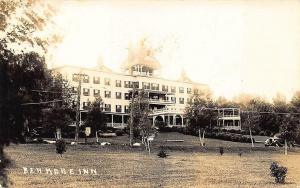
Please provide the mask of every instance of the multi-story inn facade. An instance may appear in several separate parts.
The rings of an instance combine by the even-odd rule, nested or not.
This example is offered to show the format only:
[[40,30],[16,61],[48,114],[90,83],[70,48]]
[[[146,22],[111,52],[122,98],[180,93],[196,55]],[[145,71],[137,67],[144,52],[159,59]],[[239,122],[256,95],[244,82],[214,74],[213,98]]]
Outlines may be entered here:
[[[77,93],[78,84],[78,73],[84,75],[82,80],[80,93],[81,97],[80,104],[80,108],[83,114],[85,112],[85,108],[89,103],[94,101],[96,97],[101,97],[104,103],[103,108],[108,117],[108,126],[119,128],[127,127],[127,121],[130,115],[129,108],[131,93],[134,86],[136,90],[143,89],[148,93],[149,98],[150,118],[155,126],[156,121],[163,121],[169,126],[179,125],[184,127],[185,123],[184,111],[187,104],[195,93],[209,93],[208,85],[192,82],[183,71],[178,80],[171,80],[160,77],[157,72],[160,68],[160,64],[155,58],[151,49],[146,47],[143,41],[135,48],[130,48],[127,60],[122,65],[123,69],[122,73],[115,72],[106,67],[100,59],[96,68],[86,68],[71,66],[68,65],[55,68],[53,69],[62,74],[64,78],[68,80],[73,87],[74,93]],[[75,98],[74,103],[77,103]]]

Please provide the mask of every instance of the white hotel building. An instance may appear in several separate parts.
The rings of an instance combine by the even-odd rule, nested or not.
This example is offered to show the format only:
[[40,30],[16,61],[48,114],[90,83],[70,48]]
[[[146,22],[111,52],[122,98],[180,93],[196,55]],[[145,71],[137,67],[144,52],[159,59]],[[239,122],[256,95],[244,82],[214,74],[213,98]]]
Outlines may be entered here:
[[82,81],[81,88],[81,92],[80,108],[83,113],[85,112],[85,107],[97,97],[101,97],[104,103],[104,111],[108,117],[108,125],[117,128],[122,128],[127,125],[127,121],[130,115],[129,108],[131,93],[133,87],[133,83],[137,83],[136,89],[143,89],[149,93],[149,99],[151,112],[149,117],[152,121],[154,126],[157,121],[163,121],[169,126],[185,126],[185,120],[184,113],[187,103],[190,101],[193,94],[201,92],[206,93],[210,93],[208,86],[204,84],[200,84],[192,81],[183,72],[178,80],[173,80],[165,79],[159,76],[158,72],[160,68],[160,64],[154,56],[154,51],[145,45],[143,40],[134,48],[129,48],[128,58],[122,66],[123,72],[121,73],[115,72],[106,67],[100,59],[96,68],[84,68],[66,65],[52,69],[59,72],[68,80],[73,87],[75,93],[77,93],[78,82],[76,82],[76,74],[80,73],[85,75]]

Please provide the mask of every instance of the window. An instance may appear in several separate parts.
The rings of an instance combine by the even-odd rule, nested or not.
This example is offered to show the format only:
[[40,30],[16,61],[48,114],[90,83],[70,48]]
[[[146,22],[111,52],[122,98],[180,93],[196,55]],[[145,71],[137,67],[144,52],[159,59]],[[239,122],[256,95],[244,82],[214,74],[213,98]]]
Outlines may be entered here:
[[129,113],[129,106],[127,105],[125,105],[124,110],[125,113]]
[[139,88],[139,82],[138,82],[124,81],[124,87],[127,88],[133,88],[134,83],[135,84],[135,88]]
[[184,98],[179,98],[179,102],[180,104],[184,104]]
[[139,88],[139,82],[137,80],[136,82],[132,82],[131,86],[132,84],[132,88],[134,84],[135,88]]
[[91,104],[89,101],[87,102],[83,102],[83,108],[84,110],[88,109],[88,108]]
[[191,94],[192,90],[191,88],[187,88],[187,94]]
[[83,78],[83,83],[89,83],[89,76],[88,75],[84,75]]
[[171,97],[171,101],[175,103],[176,103],[176,97]]
[[192,102],[191,98],[187,98],[187,103],[191,103]]
[[122,106],[120,105],[116,105],[116,112],[122,112]]
[[150,83],[146,82],[142,82],[142,88],[145,89],[150,89]]
[[171,86],[171,91],[172,93],[176,93],[176,87],[175,86]]
[[78,92],[78,88],[76,87],[72,87],[72,93],[77,93]]
[[83,109],[86,109],[87,107],[87,102],[83,102]]
[[121,80],[116,80],[116,87],[121,87]]
[[109,86],[111,81],[110,78],[105,78],[105,85]]
[[184,88],[183,87],[179,87],[179,93],[184,93]]
[[83,95],[85,96],[89,96],[89,92],[90,90],[86,88],[83,88]]
[[151,85],[151,89],[154,90],[159,90],[159,84],[153,83]]
[[116,92],[116,99],[121,99],[121,92]]
[[130,81],[124,81],[124,87],[126,88],[130,88]]
[[93,83],[96,84],[100,84],[100,77],[93,77]]
[[105,91],[105,98],[111,98],[111,91]]
[[198,89],[194,89],[194,94],[199,94],[198,91]]
[[111,110],[111,104],[105,104],[105,111],[106,111],[110,112]]
[[94,89],[94,97],[99,97],[100,95],[100,90]]
[[72,80],[76,82],[78,82],[79,78],[78,74],[73,74],[72,76]]
[[168,92],[168,86],[164,85],[162,85],[162,91],[167,92]]
[[130,98],[129,93],[124,93],[124,99],[126,100],[130,100]]

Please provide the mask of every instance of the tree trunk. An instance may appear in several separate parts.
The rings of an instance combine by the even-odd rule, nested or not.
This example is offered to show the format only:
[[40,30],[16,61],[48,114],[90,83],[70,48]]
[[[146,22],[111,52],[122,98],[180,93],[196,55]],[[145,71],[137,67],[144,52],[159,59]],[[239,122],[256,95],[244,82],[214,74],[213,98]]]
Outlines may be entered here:
[[202,142],[202,146],[206,145],[205,144],[205,129],[203,132]]
[[99,143],[98,131],[96,131],[96,142]]
[[199,137],[200,145],[203,146],[202,144],[201,131],[199,128]]
[[254,147],[254,144],[252,134],[251,127],[249,127],[250,136],[251,140],[252,147]]
[[287,140],[285,138],[285,155],[287,155]]
[[2,145],[0,145],[0,164],[1,162],[0,169],[0,176],[2,181],[0,181],[0,187],[5,187],[9,186],[7,184],[7,180],[6,169],[10,162],[8,158],[7,159],[4,153],[4,146]]
[[62,129],[58,128],[56,130],[56,136],[57,140],[61,139],[62,138],[61,135],[61,130]]

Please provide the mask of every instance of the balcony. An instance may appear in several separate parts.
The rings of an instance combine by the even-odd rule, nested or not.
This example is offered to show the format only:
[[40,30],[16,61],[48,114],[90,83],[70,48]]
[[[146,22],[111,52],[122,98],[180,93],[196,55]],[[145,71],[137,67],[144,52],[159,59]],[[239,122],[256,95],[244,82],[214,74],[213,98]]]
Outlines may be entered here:
[[226,120],[240,120],[241,119],[239,115],[229,114],[225,115],[221,115],[217,118],[219,119]]
[[149,103],[152,104],[165,104],[163,105],[171,104],[175,104],[175,101],[160,99],[149,99]]
[[178,114],[182,114],[184,112],[176,109],[174,110],[163,108],[161,109],[155,109],[150,112],[150,115],[158,115],[172,113]]

